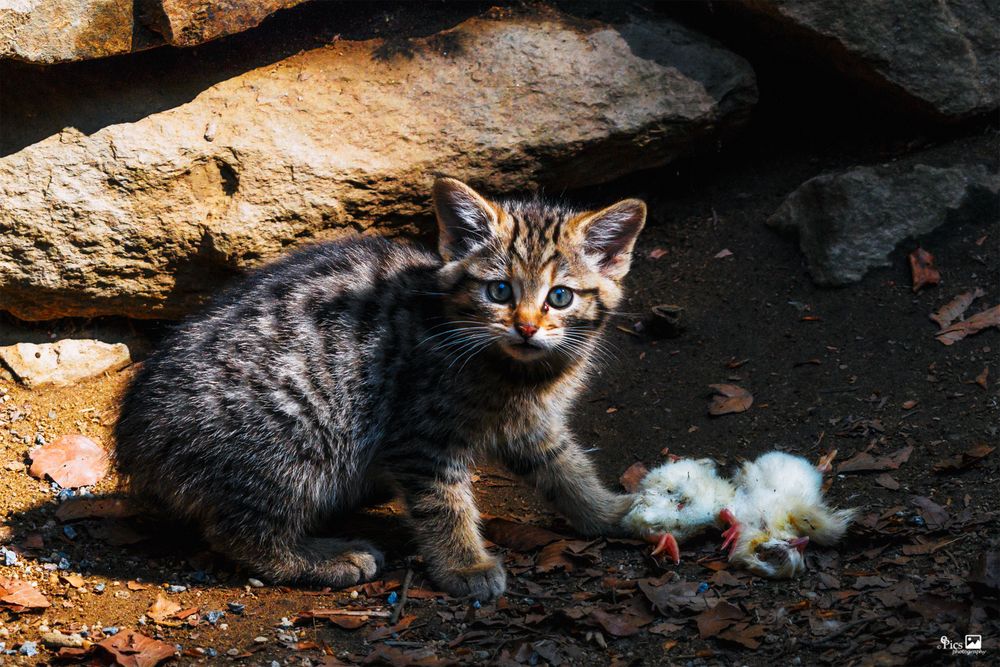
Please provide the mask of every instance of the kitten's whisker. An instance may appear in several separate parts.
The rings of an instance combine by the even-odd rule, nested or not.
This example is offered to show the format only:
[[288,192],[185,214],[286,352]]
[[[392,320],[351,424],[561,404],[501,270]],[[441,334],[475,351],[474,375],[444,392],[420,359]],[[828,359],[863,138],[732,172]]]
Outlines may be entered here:
[[472,331],[486,330],[487,328],[483,323],[472,323],[477,326],[456,327],[452,329],[427,336],[418,343],[416,347],[419,347],[431,339],[452,334],[459,334]]
[[449,366],[450,368],[465,356],[468,355],[468,357],[457,372],[460,373],[468,362],[470,360],[480,352],[493,343],[497,338],[490,336],[477,347],[474,346],[469,350],[465,352],[454,360]]
[[447,341],[438,345],[435,349],[446,351],[451,355],[457,355],[461,353],[470,346],[473,346],[488,336],[486,333],[479,332],[474,334],[466,335],[457,340],[451,341]]

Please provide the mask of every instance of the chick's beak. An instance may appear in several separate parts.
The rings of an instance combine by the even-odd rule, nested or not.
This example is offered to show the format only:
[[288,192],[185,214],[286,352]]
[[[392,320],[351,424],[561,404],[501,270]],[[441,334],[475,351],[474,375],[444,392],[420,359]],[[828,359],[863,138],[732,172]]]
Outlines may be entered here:
[[669,533],[665,533],[659,536],[649,536],[649,541],[657,543],[651,555],[655,556],[665,552],[672,559],[675,564],[679,564],[680,560],[680,555],[679,546],[673,535]]
[[808,535],[801,537],[788,540],[787,542],[789,546],[799,551],[799,553],[804,553],[809,541]]

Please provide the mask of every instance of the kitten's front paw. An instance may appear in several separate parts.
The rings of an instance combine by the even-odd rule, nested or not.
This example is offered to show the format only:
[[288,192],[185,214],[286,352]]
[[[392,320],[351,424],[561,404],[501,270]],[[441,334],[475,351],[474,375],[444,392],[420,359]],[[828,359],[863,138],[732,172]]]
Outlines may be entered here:
[[491,558],[475,566],[439,572],[435,577],[437,584],[450,595],[457,597],[469,597],[483,602],[494,600],[504,593],[506,585],[506,575],[503,565],[499,560]]

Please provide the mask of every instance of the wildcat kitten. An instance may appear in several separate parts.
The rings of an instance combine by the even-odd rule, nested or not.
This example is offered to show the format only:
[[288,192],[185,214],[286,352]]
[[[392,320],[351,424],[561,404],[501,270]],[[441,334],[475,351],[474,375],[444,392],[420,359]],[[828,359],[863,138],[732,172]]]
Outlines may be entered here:
[[440,233],[439,256],[405,244],[372,237],[319,245],[294,253],[259,271],[180,328],[143,365],[126,394],[116,429],[116,464],[132,489],[174,514],[196,521],[213,547],[277,582],[309,582],[341,588],[373,577],[382,563],[382,553],[365,541],[314,537],[333,513],[358,507],[385,488],[403,496],[421,554],[438,585],[449,593],[491,600],[505,590],[503,566],[483,548],[470,479],[470,466],[477,455],[490,455],[532,484],[583,534],[615,533],[633,498],[604,489],[567,425],[573,400],[583,387],[610,310],[619,303],[633,245],[645,221],[645,204],[629,199],[597,212],[578,212],[534,200],[490,202],[456,179],[439,179],[433,192]]

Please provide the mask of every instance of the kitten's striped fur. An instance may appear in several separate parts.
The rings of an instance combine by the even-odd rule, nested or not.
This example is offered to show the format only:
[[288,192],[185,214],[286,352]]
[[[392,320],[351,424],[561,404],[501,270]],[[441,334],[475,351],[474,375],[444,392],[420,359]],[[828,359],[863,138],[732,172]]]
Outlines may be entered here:
[[[532,484],[583,533],[593,535],[615,532],[632,499],[604,489],[567,426],[568,414],[598,353],[606,318],[619,302],[633,244],[646,218],[643,202],[629,199],[599,212],[582,213],[536,200],[490,202],[457,180],[439,179],[434,191],[440,236],[439,256],[402,243],[367,238],[310,247],[260,270],[179,329],[143,365],[125,397],[117,429],[116,462],[131,488],[176,514],[198,522],[212,546],[275,581],[346,586],[373,577],[383,560],[379,550],[364,541],[313,537],[333,513],[359,507],[387,489],[404,497],[420,551],[439,586],[453,594],[489,599],[504,591],[504,569],[483,547],[470,482],[470,466],[478,456],[492,456]],[[550,308],[546,294],[558,284],[572,289],[575,297],[566,309]],[[494,303],[486,293],[490,281],[507,281],[514,297],[510,303]],[[538,327],[529,341],[522,332]]]

